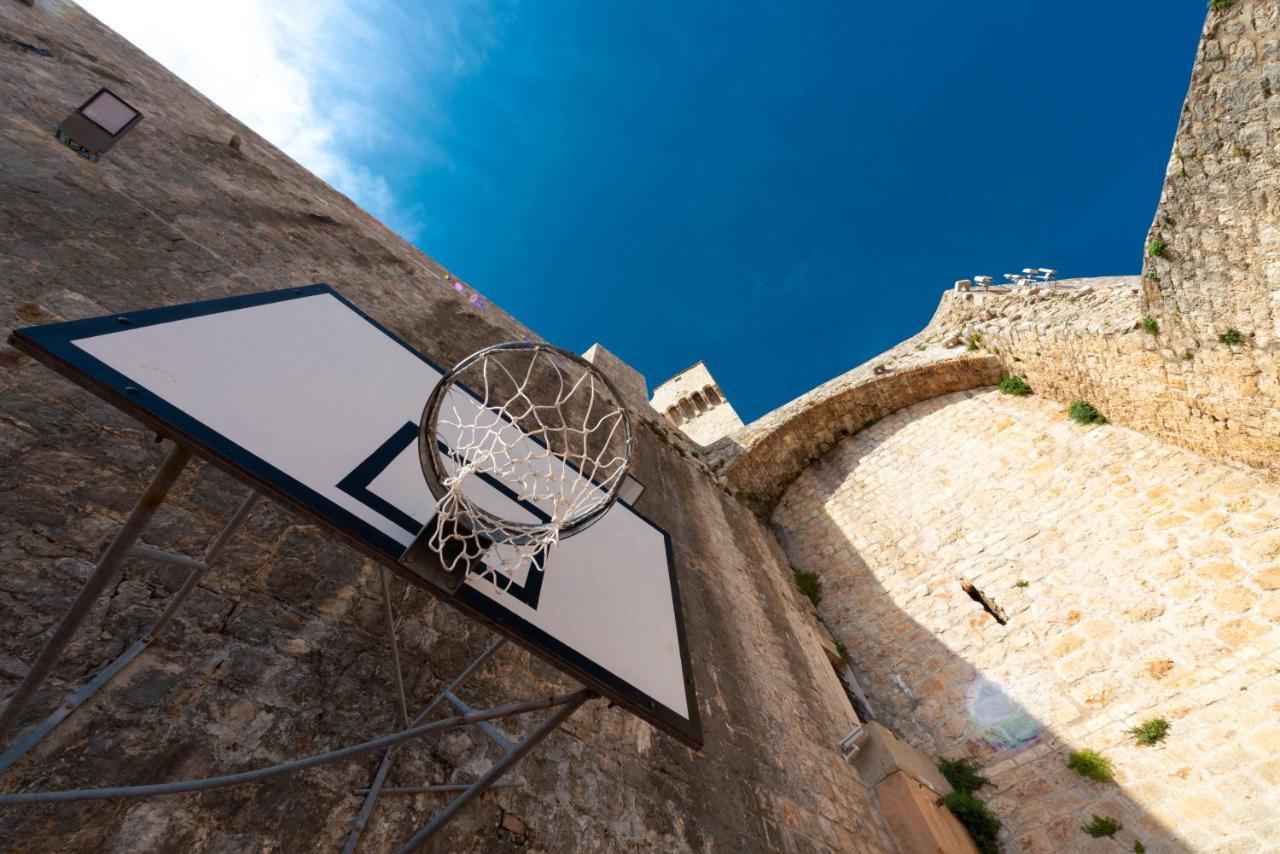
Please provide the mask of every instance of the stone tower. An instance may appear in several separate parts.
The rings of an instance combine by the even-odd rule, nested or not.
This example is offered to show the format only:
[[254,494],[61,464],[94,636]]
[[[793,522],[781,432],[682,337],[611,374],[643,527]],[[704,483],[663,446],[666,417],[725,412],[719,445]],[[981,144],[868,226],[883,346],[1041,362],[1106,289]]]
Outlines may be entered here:
[[692,440],[705,446],[743,427],[743,423],[703,362],[699,361],[689,368],[677,374],[655,389],[651,405]]

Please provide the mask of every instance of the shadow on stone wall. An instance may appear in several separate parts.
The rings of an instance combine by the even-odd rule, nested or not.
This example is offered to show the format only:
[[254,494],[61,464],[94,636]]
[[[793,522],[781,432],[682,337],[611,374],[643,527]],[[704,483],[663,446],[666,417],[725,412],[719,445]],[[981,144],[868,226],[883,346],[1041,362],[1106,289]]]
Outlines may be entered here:
[[[1150,852],[1190,852],[1194,850],[1126,793],[1124,783],[1110,784],[1087,781],[1066,767],[1070,753],[1091,744],[1071,744],[1006,693],[997,679],[971,665],[898,607],[864,564],[819,569],[827,599],[835,598],[850,584],[864,588],[857,601],[872,602],[886,624],[914,639],[912,661],[885,661],[874,643],[850,634],[834,632],[850,651],[851,665],[871,703],[872,717],[927,754],[938,759],[974,758],[994,784],[977,792],[1005,823],[1001,838],[1008,852],[1035,854],[1109,849],[1085,835],[1081,828],[1095,814],[1119,820],[1124,826],[1116,837],[1128,851],[1136,839]],[[939,754],[925,721],[932,719],[952,733],[964,732],[963,745]],[[963,686],[960,702],[947,711],[939,700],[948,693],[944,686]],[[824,618],[829,607],[818,607]]]
[[[818,611],[836,638],[847,646],[854,671],[871,704],[872,716],[928,755],[937,758],[971,757],[980,763],[993,784],[979,792],[1005,823],[1002,840],[1008,852],[1041,852],[1131,850],[1136,840],[1150,852],[1188,852],[1196,849],[1173,828],[1151,814],[1128,790],[1144,781],[1115,756],[1122,755],[1123,729],[1145,719],[1140,710],[1108,722],[1082,738],[1071,738],[1007,693],[1005,663],[982,669],[952,648],[957,631],[989,632],[990,644],[1009,647],[1009,668],[1015,668],[1016,653],[1044,641],[1029,631],[1034,617],[1027,605],[1011,600],[1004,603],[1010,626],[1002,626],[977,603],[960,593],[960,574],[949,566],[891,593],[877,574],[834,516],[840,477],[819,471],[809,474],[817,494],[805,494],[805,506],[819,509],[806,517],[805,541],[823,544],[823,557],[802,561],[793,519],[780,520],[781,507],[772,522],[795,566],[819,574],[824,595]],[[1084,779],[1066,766],[1069,754],[1085,747],[1114,758],[1117,782],[1109,785]],[[916,612],[936,615],[941,607],[965,608],[964,615],[939,636],[897,603],[905,599]],[[1124,825],[1114,841],[1092,839],[1081,830],[1094,814],[1119,820]],[[876,445],[913,423],[904,417],[889,424]],[[937,411],[962,394],[918,404],[914,410]],[[1051,709],[1053,687],[1047,684],[1036,705]],[[913,531],[897,533],[909,548]],[[866,526],[884,524],[876,519],[864,519]]]

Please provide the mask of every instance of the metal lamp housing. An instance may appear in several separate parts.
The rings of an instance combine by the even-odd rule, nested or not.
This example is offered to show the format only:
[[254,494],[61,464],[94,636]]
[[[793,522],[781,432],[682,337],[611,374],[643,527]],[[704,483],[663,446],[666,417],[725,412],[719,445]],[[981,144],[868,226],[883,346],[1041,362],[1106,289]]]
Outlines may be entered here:
[[108,89],[102,88],[64,120],[58,127],[56,133],[57,137],[78,153],[93,161],[97,160],[142,119],[142,114]]

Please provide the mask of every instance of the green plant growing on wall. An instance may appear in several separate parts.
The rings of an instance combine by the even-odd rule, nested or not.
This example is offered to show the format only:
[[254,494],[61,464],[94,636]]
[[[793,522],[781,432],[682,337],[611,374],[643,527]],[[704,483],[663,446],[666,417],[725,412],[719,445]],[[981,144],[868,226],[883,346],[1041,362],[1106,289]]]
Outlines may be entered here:
[[1082,826],[1082,830],[1091,837],[1098,838],[1114,838],[1115,834],[1124,826],[1120,822],[1112,818],[1099,816],[1094,814],[1090,823]]
[[1166,738],[1171,727],[1168,721],[1163,718],[1152,718],[1128,730],[1129,734],[1134,737],[1138,744],[1145,746],[1154,746]]
[[937,764],[938,769],[954,790],[969,794],[973,794],[982,787],[990,785],[989,780],[979,772],[979,767],[975,761],[969,758],[952,760],[945,760]]
[[1015,375],[1006,375],[1001,380],[999,384],[999,390],[1006,395],[1021,396],[1025,396],[1031,394],[1031,389],[1023,377]]
[[1149,314],[1143,316],[1140,321],[1140,325],[1143,330],[1149,334],[1154,335],[1159,334],[1159,326],[1157,321]]
[[1067,763],[1070,768],[1080,775],[1092,780],[1100,782],[1114,782],[1114,771],[1110,761],[1095,751],[1088,749],[1074,752],[1070,756]]
[[1159,283],[1161,280],[1159,276],[1153,272],[1149,272],[1145,274],[1145,278],[1150,281],[1154,282]]
[[842,662],[850,658],[848,650],[845,644],[840,640],[836,638],[835,643],[836,649],[841,658]]
[[1234,328],[1229,328],[1219,336],[1219,342],[1229,345],[1238,345],[1244,342],[1245,338],[1241,332]]
[[965,826],[981,854],[999,854],[1000,848],[997,838],[1001,825],[1000,820],[983,801],[966,792],[954,791],[942,797],[941,802]]
[[1231,6],[1234,0],[1210,0],[1208,5],[1210,10],[1217,11],[1221,11],[1226,9]]
[[815,573],[800,570],[793,567],[793,572],[797,588],[816,606],[820,604],[822,597],[821,581]]
[[1068,411],[1068,417],[1073,421],[1080,424],[1107,424],[1106,418],[1091,404],[1081,399],[1076,399],[1070,405]]
[[1000,850],[997,838],[1001,822],[983,801],[975,796],[976,791],[991,784],[980,772],[976,761],[968,758],[952,760],[944,760],[938,764],[938,769],[954,790],[940,800],[967,829],[982,854],[997,854]]
[[1188,349],[1183,351],[1182,358],[1188,361],[1193,360],[1194,356],[1193,355],[1192,350]]
[[1026,588],[1030,586],[1030,582],[1024,579],[1020,579],[1013,585],[1018,588]]
[[978,350],[981,343],[981,335],[977,333],[972,333],[965,339],[965,346],[967,351],[974,351]]
[[1134,854],[1145,854],[1146,850],[1145,846],[1141,841],[1135,840],[1133,844],[1133,850]]
[[1168,247],[1168,243],[1164,240],[1160,238],[1155,238],[1148,243],[1147,248],[1149,255],[1156,257],[1160,257],[1164,255]]

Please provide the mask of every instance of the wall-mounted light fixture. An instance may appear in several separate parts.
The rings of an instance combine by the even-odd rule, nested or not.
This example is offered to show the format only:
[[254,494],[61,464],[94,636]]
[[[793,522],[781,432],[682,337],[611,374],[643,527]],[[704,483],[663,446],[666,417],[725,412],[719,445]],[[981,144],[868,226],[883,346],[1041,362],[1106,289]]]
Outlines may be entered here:
[[81,155],[95,162],[142,119],[142,114],[106,88],[102,88],[60,124],[56,131],[57,138]]

